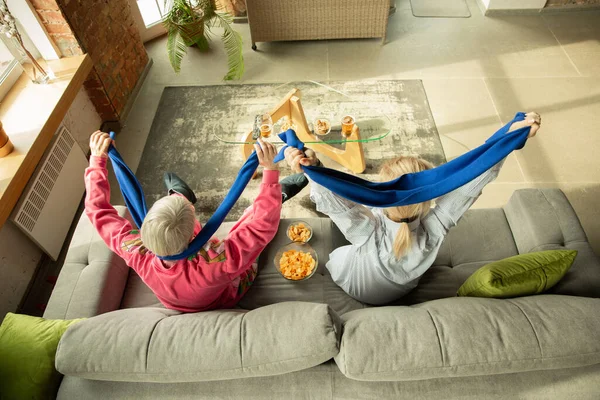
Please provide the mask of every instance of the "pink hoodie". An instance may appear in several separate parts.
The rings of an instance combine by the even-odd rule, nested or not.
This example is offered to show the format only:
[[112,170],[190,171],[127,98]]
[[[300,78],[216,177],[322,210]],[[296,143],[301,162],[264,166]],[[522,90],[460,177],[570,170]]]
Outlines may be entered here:
[[[165,307],[185,312],[195,312],[213,309],[234,307],[244,295],[256,276],[253,265],[261,252],[276,234],[279,224],[282,198],[278,171],[264,170],[259,194],[252,206],[248,208],[223,241],[213,238],[193,257],[178,261],[166,268],[164,263],[143,245],[139,231],[127,220],[119,216],[109,201],[110,191],[106,166],[107,158],[92,156],[85,174],[86,193],[85,210],[87,215],[108,247],[125,260],[130,267],[134,269]],[[196,220],[195,235],[201,230],[200,223]]]

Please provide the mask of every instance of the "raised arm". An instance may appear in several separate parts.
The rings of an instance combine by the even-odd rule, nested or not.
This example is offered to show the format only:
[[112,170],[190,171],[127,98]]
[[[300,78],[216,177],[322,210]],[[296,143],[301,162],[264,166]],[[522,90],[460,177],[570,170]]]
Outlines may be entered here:
[[[456,225],[462,216],[473,204],[480,196],[484,187],[488,184],[496,179],[505,160],[503,160],[475,179],[459,188],[437,199],[435,208],[431,212],[424,221],[425,225],[430,229],[441,229],[444,235],[451,227]],[[525,120],[514,123],[508,132],[511,132],[524,126],[531,126],[529,138],[535,136],[541,123],[541,119],[539,115],[533,112],[526,114]]]
[[108,172],[106,167],[107,159],[107,151],[111,141],[109,135],[98,131],[93,133],[90,139],[91,154],[89,167],[85,170],[85,185],[86,189],[85,206],[85,211],[92,224],[108,247],[119,256],[129,261],[131,254],[123,250],[122,245],[130,238],[139,238],[139,235],[132,234],[133,228],[128,220],[121,217],[110,203],[110,188],[108,180]]
[[354,245],[360,246],[367,242],[368,240],[375,231],[377,221],[370,209],[363,205],[355,203],[351,201],[341,197],[311,180],[311,199],[315,204],[318,211],[328,215],[349,242]]
[[503,160],[472,181],[461,187],[437,199],[435,207],[431,211],[425,218],[423,222],[429,229],[433,228],[432,221],[436,229],[441,229],[443,234],[447,233],[449,229],[456,225],[465,212],[468,210],[481,194],[484,187],[489,183],[496,179],[505,160]]
[[227,260],[225,264],[225,272],[232,273],[242,272],[257,259],[260,254],[277,233],[280,219],[282,199],[278,167],[273,162],[276,152],[275,147],[269,143],[259,139],[260,146],[255,146],[260,165],[264,166],[263,175],[263,180],[260,187],[260,191],[252,206],[248,208],[242,217],[233,227],[224,242]]

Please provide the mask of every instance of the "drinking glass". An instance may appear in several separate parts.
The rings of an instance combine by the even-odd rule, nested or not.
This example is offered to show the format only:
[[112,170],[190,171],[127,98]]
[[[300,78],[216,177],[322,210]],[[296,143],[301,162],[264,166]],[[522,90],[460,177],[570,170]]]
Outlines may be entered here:
[[349,115],[345,115],[342,119],[341,123],[342,125],[342,134],[346,136],[352,135],[351,134],[355,123],[355,119],[353,116]]
[[262,115],[261,120],[260,129],[260,133],[263,138],[267,138],[271,135],[273,127],[273,122],[270,114],[266,113]]

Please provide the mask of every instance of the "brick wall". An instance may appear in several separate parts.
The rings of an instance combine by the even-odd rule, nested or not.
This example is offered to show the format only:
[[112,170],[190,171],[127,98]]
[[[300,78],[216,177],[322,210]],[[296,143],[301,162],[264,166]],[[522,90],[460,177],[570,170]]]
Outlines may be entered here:
[[70,27],[67,23],[58,5],[55,0],[29,0],[40,17],[48,33],[60,50],[64,57],[83,54],[76,38]]
[[133,18],[128,0],[30,0],[34,8],[40,16],[48,32],[65,56],[84,53],[88,53],[94,62],[94,69],[85,83],[86,89],[98,112],[104,121],[120,119],[131,94],[148,61],[148,57]]
[[545,6],[546,7],[550,7],[571,6],[581,6],[596,5],[600,5],[600,0],[548,0]]

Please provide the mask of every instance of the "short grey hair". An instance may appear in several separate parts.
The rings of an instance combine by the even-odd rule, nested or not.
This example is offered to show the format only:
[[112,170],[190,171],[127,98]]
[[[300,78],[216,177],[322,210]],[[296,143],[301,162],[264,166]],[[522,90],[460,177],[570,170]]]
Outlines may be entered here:
[[154,203],[145,218],[141,228],[141,237],[144,244],[150,251],[159,256],[166,256],[178,254],[187,248],[194,232],[195,222],[194,210],[189,201],[180,196],[166,196]]

